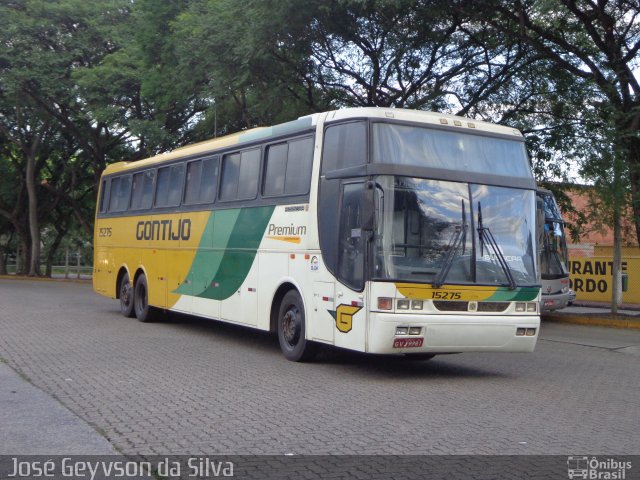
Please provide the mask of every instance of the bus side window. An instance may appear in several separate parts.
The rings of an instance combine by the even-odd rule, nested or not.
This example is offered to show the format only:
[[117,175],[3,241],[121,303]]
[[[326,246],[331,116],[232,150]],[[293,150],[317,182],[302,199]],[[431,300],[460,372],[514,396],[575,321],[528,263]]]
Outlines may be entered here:
[[180,204],[184,179],[185,166],[182,163],[161,168],[158,171],[155,206],[159,207],[176,206]]
[[277,145],[272,145],[268,147],[265,162],[263,192],[264,196],[271,196],[282,195],[285,191],[285,180],[287,164],[288,146],[285,142]]
[[99,212],[104,214],[107,210],[107,206],[109,201],[111,181],[110,179],[106,179],[102,181],[102,184],[100,202]]
[[332,171],[365,164],[367,163],[367,131],[365,122],[360,121],[330,126],[325,130],[324,139],[324,149],[322,165],[322,174]]
[[155,175],[155,170],[148,170],[133,175],[133,180],[131,204],[131,209],[137,210],[138,209],[148,209],[151,207],[153,199],[153,190]]
[[125,175],[113,178],[111,181],[111,189],[109,203],[109,212],[119,212],[124,211],[128,208],[131,189],[131,175]]
[[197,160],[188,163],[187,165],[186,184],[184,198],[184,204],[193,204],[199,202],[201,184],[202,164],[202,160]]
[[221,184],[220,187],[220,200],[234,200],[237,196],[238,183],[240,166],[240,153],[238,152],[232,154],[224,155],[222,159]]
[[251,199],[256,198],[260,166],[261,154],[261,148],[255,148],[257,149],[246,150],[241,153],[241,159],[239,176],[238,195],[238,199]]
[[340,222],[339,246],[340,252],[338,273],[339,271],[339,278],[348,286],[356,290],[362,290],[364,287],[364,251],[365,241],[363,237],[361,213],[360,209],[363,187],[363,183],[353,183],[343,185],[343,197]]
[[313,154],[313,137],[307,137],[269,146],[266,154],[263,185],[263,195],[267,196],[288,195],[301,195],[309,192]]
[[256,198],[260,163],[261,151],[260,147],[223,156],[222,165],[220,196],[220,200],[244,200]]
[[218,170],[218,157],[211,157],[203,160],[201,179],[201,183],[199,200],[203,203],[212,203],[215,199]]
[[288,158],[287,163],[285,185],[284,187],[285,193],[290,195],[297,194],[305,194],[309,192],[313,155],[314,140],[312,136],[307,138],[299,139],[289,142]]
[[191,204],[212,203],[215,198],[217,171],[217,157],[212,157],[201,160],[192,161],[187,164],[187,175],[184,199],[184,204]]

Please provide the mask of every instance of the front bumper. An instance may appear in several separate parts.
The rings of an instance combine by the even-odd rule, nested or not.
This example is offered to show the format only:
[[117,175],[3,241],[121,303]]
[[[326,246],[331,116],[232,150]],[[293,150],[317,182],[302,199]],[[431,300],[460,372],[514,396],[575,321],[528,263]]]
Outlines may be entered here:
[[570,290],[565,293],[549,294],[545,294],[541,295],[540,306],[540,313],[546,313],[563,308],[567,306],[575,300],[575,292],[572,291],[574,290]]
[[[478,315],[423,315],[371,312],[370,317],[368,346],[367,351],[371,353],[444,353],[467,352],[532,352],[536,345],[540,324],[539,316],[533,315],[510,316]],[[393,348],[394,340],[398,338],[413,339],[423,337],[423,346],[407,348]],[[421,334],[396,336],[396,330],[398,326],[421,327]],[[515,336],[518,328],[535,329],[535,336]]]

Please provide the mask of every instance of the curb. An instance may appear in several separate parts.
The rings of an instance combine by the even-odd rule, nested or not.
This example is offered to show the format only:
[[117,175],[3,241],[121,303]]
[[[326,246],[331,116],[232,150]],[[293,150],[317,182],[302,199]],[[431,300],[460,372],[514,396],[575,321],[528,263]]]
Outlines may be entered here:
[[595,326],[629,329],[640,329],[640,320],[635,318],[631,318],[619,315],[613,316],[599,316],[597,315],[591,316],[568,314],[551,314],[541,316],[542,322],[546,321],[584,325]]
[[0,279],[6,280],[27,281],[55,282],[83,283],[91,283],[92,279],[63,278],[37,277],[10,275],[0,275]]

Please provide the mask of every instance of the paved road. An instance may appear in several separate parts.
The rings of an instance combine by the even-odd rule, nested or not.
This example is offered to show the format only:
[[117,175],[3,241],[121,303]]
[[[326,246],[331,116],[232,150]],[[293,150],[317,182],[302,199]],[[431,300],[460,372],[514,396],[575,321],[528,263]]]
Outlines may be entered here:
[[[117,302],[95,295],[88,284],[0,280],[0,359],[103,434],[124,454],[426,454],[640,454],[640,332],[556,324],[544,325],[541,339],[534,354],[467,354],[437,357],[428,363],[326,350],[314,364],[290,363],[281,356],[274,337],[248,329],[176,315],[158,324],[145,324],[119,316]],[[12,438],[0,434],[0,453],[12,452]]]

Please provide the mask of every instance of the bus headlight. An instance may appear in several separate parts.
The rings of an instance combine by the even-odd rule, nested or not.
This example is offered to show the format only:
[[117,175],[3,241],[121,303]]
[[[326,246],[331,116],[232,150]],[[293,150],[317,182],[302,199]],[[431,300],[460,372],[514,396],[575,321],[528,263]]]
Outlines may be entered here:
[[414,310],[422,310],[423,308],[423,301],[421,300],[412,300],[411,304],[411,308]]
[[527,305],[527,312],[537,312],[537,303],[535,302],[528,302]]
[[407,299],[401,299],[397,300],[397,309],[400,310],[409,310],[410,305],[410,301]]
[[526,308],[526,303],[524,302],[516,302],[515,309],[516,312],[525,312]]

